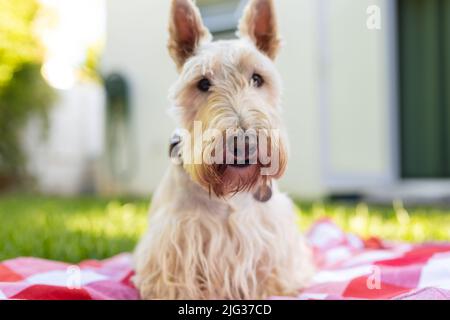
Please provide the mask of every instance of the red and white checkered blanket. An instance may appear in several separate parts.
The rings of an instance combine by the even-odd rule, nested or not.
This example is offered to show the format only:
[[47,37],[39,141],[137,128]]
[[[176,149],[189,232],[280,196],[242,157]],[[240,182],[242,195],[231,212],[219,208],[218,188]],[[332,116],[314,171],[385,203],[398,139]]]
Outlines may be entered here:
[[[436,244],[416,245],[387,243],[374,238],[364,241],[356,236],[344,233],[335,225],[328,221],[319,221],[308,234],[308,238],[315,251],[315,258],[319,268],[311,286],[299,294],[298,299],[450,299],[450,244]],[[138,293],[129,281],[133,273],[130,267],[130,254],[123,254],[104,261],[86,261],[76,265],[31,258],[20,258],[0,263],[0,299],[138,299]]]

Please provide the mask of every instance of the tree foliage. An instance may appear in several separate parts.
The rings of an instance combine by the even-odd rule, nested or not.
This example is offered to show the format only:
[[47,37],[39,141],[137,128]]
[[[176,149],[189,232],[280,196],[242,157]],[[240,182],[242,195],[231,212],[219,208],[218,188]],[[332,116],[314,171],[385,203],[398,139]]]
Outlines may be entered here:
[[0,176],[11,176],[18,177],[23,174],[26,161],[22,147],[21,134],[29,118],[37,115],[46,119],[54,94],[42,77],[40,72],[43,59],[43,50],[38,38],[34,33],[33,26],[39,7],[37,0],[0,0]]

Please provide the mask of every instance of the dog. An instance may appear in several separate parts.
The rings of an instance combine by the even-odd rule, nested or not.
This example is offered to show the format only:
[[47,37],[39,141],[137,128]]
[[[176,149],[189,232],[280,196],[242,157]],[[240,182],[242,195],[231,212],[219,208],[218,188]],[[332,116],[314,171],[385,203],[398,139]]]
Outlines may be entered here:
[[134,280],[142,299],[194,300],[199,299],[262,299],[274,296],[295,296],[308,282],[314,270],[311,253],[299,230],[295,208],[289,197],[280,192],[276,182],[284,173],[287,163],[288,143],[282,122],[280,105],[281,83],[274,61],[280,48],[281,42],[278,32],[273,0],[250,0],[239,25],[238,39],[213,41],[210,32],[204,25],[199,11],[193,0],[172,0],[169,31],[170,35],[168,48],[179,72],[179,77],[171,91],[171,102],[182,134],[174,135],[171,145],[172,162],[168,171],[153,198],[148,230],[136,248],[134,256],[136,274]]

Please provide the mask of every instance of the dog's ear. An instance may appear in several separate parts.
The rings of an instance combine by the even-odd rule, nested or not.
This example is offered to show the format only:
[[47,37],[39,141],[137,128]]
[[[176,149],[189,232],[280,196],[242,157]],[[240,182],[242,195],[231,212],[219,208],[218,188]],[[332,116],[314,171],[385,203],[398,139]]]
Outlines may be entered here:
[[249,38],[256,46],[260,50],[272,59],[275,59],[281,45],[281,40],[278,33],[278,29],[276,15],[273,0],[250,0],[250,1],[245,10],[244,15],[240,23],[238,35],[243,38]]
[[196,50],[201,43],[211,40],[211,36],[207,28],[204,25],[200,13],[193,0],[172,0],[171,12],[169,28],[170,36],[168,46],[169,52],[176,64],[179,70],[180,70],[188,58],[189,58],[195,54]]

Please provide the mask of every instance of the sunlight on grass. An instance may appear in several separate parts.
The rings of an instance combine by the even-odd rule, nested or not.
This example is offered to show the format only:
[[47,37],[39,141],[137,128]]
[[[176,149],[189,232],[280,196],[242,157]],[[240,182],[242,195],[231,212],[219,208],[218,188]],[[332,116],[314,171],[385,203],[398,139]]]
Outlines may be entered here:
[[[123,252],[131,252],[146,228],[148,204],[148,200],[83,198],[69,199],[22,195],[18,194],[0,197],[0,260],[10,259],[20,256],[31,256],[63,261],[76,262],[86,259],[104,259]],[[306,232],[318,219],[330,219],[345,230],[363,237],[377,236],[384,239],[413,242],[440,241],[450,241],[450,210],[434,208],[406,208],[399,202],[390,207],[373,207],[362,203],[357,205],[334,203],[300,204],[298,209],[299,215],[299,227]]]
[[316,221],[320,219],[329,219],[337,224],[347,232],[351,232],[359,236],[366,238],[374,236],[389,240],[414,242],[441,241],[450,241],[450,210],[442,210],[431,208],[415,208],[409,212],[401,203],[395,203],[392,208],[372,207],[369,208],[366,204],[359,204],[355,206],[342,204],[316,204],[309,206],[301,206],[298,210],[301,218],[300,223],[302,230],[306,230]]
[[138,241],[138,238],[145,230],[147,222],[146,215],[146,209],[135,204],[124,204],[114,201],[107,204],[104,212],[81,212],[75,215],[68,217],[65,223],[66,228],[72,232],[82,232],[90,234],[94,236],[111,238],[118,237],[128,237]]
[[0,260],[10,259],[19,256],[33,256],[71,262],[77,262],[84,259],[103,259],[119,253],[132,251],[137,241],[145,230],[148,206],[147,201],[134,200],[130,201],[87,198],[69,199],[13,195],[0,198]]

